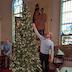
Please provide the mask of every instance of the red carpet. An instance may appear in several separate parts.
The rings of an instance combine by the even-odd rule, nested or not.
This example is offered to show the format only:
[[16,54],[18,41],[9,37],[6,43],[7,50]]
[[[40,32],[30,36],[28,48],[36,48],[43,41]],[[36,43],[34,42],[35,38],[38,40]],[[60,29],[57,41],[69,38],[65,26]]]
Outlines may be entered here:
[[0,72],[12,72],[12,70],[7,69],[4,69],[0,70]]

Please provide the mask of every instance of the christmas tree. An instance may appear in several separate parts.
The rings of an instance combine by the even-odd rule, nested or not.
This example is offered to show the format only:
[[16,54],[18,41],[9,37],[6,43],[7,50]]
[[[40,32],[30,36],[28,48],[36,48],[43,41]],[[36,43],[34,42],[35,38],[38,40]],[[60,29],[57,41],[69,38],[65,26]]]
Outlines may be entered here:
[[37,45],[36,47],[36,42],[35,37],[36,37],[34,32],[33,31],[32,24],[31,26],[32,22],[31,15],[28,9],[25,4],[23,4],[23,8],[22,17],[19,24],[17,25],[16,26],[15,41],[15,43],[13,45],[13,55],[12,60],[11,67],[13,71],[14,72],[41,72],[41,70],[40,65],[41,67],[40,63],[38,49]]

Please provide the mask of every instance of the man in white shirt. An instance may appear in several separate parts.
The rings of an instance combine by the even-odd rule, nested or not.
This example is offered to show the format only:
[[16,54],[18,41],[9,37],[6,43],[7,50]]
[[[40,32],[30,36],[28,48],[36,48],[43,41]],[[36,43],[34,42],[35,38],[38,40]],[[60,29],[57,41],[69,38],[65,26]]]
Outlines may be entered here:
[[3,54],[9,57],[12,55],[12,44],[8,41],[10,40],[6,40],[3,44],[2,46]]
[[40,40],[40,44],[41,42],[40,47],[40,59],[42,67],[43,72],[48,72],[49,65],[49,61],[51,64],[53,62],[54,54],[54,44],[52,40],[51,39],[51,33],[50,32],[46,34],[45,35],[45,36],[40,35],[34,23],[32,24],[34,31]]
[[5,42],[1,45],[2,55],[4,56],[5,60],[5,67],[9,68],[10,62],[10,60],[12,56],[12,46],[11,42],[8,41],[10,40],[8,40],[4,41]]

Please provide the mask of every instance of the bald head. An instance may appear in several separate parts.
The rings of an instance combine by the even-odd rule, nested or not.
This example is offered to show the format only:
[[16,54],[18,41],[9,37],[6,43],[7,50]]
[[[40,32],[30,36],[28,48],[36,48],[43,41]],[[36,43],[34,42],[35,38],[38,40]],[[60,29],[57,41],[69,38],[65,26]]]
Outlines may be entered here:
[[52,36],[52,33],[51,32],[47,32],[46,34],[45,32],[45,36],[46,38],[50,38],[51,40]]

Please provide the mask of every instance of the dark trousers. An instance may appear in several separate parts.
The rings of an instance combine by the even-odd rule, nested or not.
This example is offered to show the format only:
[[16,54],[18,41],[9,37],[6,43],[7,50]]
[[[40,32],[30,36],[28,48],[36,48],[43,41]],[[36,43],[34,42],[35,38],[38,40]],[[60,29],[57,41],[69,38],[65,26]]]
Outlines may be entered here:
[[48,72],[49,68],[49,62],[48,64],[49,55],[48,54],[44,54],[40,53],[40,59],[42,67],[42,71],[44,72]]
[[2,56],[0,56],[0,70],[6,68],[10,69],[9,68],[10,60],[8,56],[4,55]]

